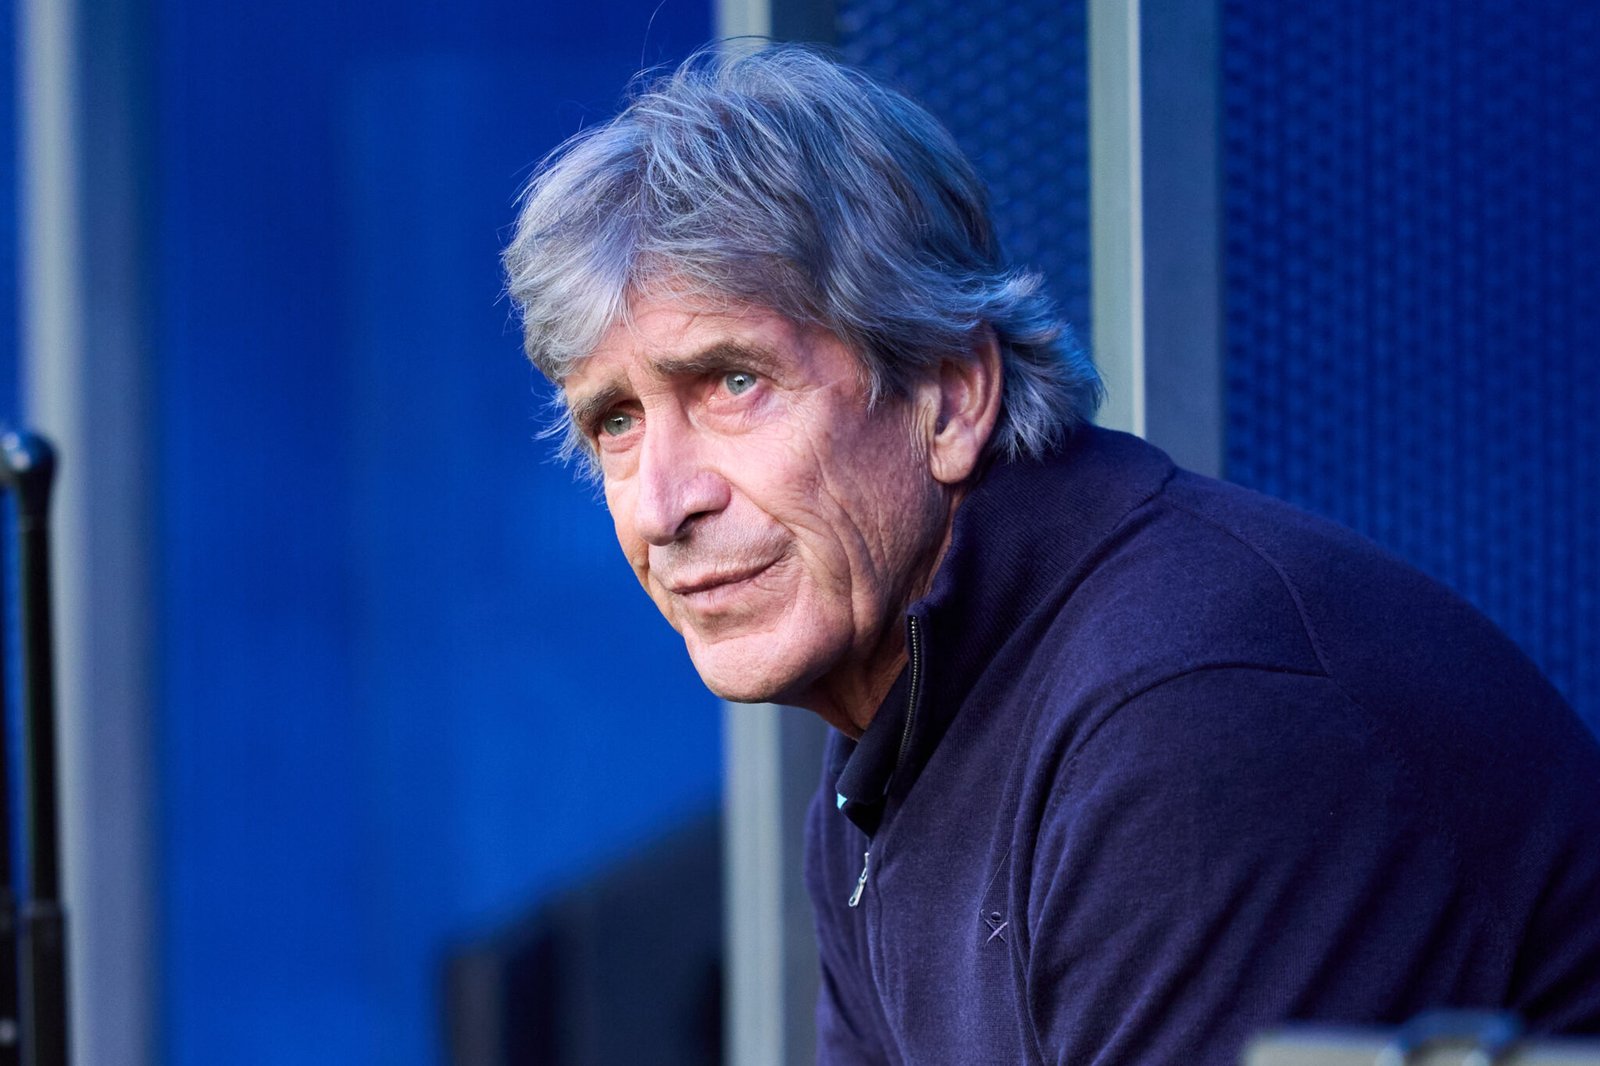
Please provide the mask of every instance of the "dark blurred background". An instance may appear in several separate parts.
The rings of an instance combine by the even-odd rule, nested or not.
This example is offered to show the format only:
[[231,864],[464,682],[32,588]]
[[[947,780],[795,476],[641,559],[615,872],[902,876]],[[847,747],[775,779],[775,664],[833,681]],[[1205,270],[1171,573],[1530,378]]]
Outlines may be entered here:
[[[0,418],[37,424],[64,446],[58,553],[66,851],[79,1060],[97,1066],[714,1062],[726,1053],[721,711],[618,558],[604,509],[537,440],[548,392],[523,361],[496,260],[532,164],[569,134],[612,113],[630,76],[742,27],[824,42],[918,96],[946,120],[992,184],[1002,233],[1014,257],[1037,265],[1123,389],[1107,410],[1195,464],[1348,522],[1453,585],[1499,621],[1600,729],[1600,418],[1600,8],[1588,1],[1419,0],[953,4],[903,0],[714,7],[707,1],[212,4],[195,0],[0,0]],[[1140,125],[1148,340],[1134,376],[1107,298],[1107,155],[1089,127],[1118,71],[1146,89]],[[1105,28],[1120,19],[1137,29],[1132,69]]]

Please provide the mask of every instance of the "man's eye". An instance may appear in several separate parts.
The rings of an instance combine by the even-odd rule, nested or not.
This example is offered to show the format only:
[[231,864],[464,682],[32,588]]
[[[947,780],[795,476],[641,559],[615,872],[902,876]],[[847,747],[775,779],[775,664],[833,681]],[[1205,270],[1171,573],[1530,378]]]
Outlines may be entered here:
[[602,433],[608,436],[616,437],[626,434],[632,427],[634,423],[633,415],[618,412],[604,416],[600,421],[600,428]]
[[753,373],[742,371],[731,371],[724,375],[723,382],[729,393],[736,396],[745,393],[755,386],[757,379]]

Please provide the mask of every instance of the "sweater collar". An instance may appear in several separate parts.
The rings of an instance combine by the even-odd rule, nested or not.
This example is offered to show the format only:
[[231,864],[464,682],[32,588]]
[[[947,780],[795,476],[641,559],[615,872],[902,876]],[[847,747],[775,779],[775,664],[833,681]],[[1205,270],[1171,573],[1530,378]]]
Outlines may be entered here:
[[966,699],[1016,627],[1044,603],[1059,604],[1121,521],[1162,487],[1175,470],[1166,454],[1132,436],[1093,427],[1082,427],[1057,452],[1043,459],[1004,463],[992,468],[957,510],[949,546],[928,595],[910,606],[906,619],[908,663],[859,741],[835,744],[832,765],[840,809],[869,835],[875,832],[887,795],[908,791]]

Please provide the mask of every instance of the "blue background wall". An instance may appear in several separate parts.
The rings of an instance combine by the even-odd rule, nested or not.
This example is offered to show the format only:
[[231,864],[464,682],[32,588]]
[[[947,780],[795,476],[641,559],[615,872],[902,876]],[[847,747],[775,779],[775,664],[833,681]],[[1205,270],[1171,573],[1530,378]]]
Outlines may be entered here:
[[1600,722],[1600,288],[1600,7],[1586,0],[1519,5],[1488,0],[1388,2],[1229,0],[1223,5],[1223,49],[1228,475],[1351,524],[1463,592],[1520,642],[1598,731]]
[[1082,0],[1050,3],[1030,0],[999,5],[934,3],[923,0],[838,0],[837,45],[844,58],[886,79],[930,108],[948,127],[990,187],[997,228],[1008,255],[1041,271],[1066,317],[1087,341],[1089,322],[1089,225],[1087,121],[1087,22]]
[[530,164],[565,136],[608,113],[637,68],[683,55],[710,34],[708,5],[677,0],[579,5],[504,2],[233,5],[157,0],[157,331],[159,401],[161,898],[165,1064],[416,1064],[440,1061],[436,968],[449,941],[503,920],[666,827],[716,804],[720,777],[718,709],[619,558],[604,510],[535,440],[543,398],[500,294],[497,256]]

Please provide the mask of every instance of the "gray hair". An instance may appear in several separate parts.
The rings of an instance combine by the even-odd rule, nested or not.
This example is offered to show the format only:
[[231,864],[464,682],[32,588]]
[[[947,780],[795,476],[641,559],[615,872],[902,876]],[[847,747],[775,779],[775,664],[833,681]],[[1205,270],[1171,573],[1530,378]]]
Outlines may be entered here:
[[[503,257],[510,296],[521,314],[527,355],[543,374],[558,384],[614,324],[626,320],[629,297],[665,284],[675,293],[768,307],[798,324],[823,327],[849,346],[862,362],[871,401],[905,393],[920,371],[950,356],[971,358],[978,335],[993,330],[1004,366],[1001,416],[985,455],[991,459],[1044,454],[1096,410],[1103,390],[1095,367],[1043,292],[1040,275],[1006,265],[989,215],[987,190],[946,130],[914,101],[808,49],[782,45],[738,57],[703,49],[671,74],[640,84],[620,116],[573,136],[542,163],[523,195],[515,234]],[[568,424],[566,454],[586,448]]]

